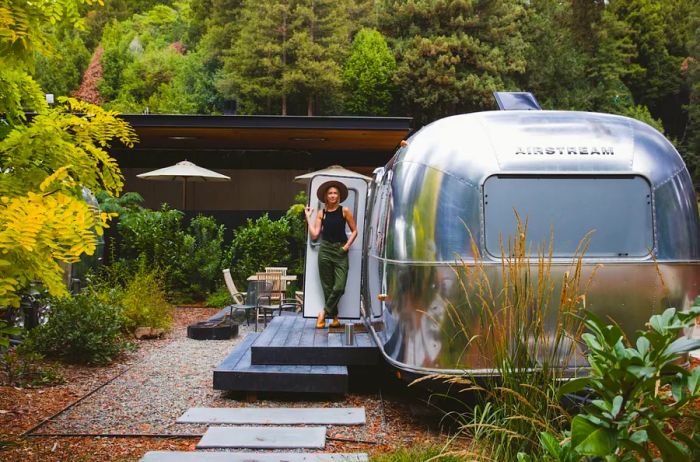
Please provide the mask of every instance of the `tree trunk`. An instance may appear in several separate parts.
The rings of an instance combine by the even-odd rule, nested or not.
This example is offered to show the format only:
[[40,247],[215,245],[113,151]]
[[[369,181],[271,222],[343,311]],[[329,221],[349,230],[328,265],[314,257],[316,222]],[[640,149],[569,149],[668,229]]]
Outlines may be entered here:
[[307,116],[313,116],[313,96],[310,95],[308,98],[307,107]]

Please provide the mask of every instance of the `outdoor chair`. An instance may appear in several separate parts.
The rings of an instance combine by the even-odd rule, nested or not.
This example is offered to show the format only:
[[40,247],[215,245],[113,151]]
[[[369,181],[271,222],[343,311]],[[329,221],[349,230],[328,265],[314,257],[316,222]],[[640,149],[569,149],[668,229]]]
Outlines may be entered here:
[[230,312],[229,316],[232,318],[234,310],[242,310],[245,315],[247,325],[250,325],[251,312],[255,317],[255,329],[257,332],[260,312],[260,305],[266,302],[269,303],[272,286],[272,282],[261,280],[248,281],[248,286],[245,295],[244,302],[239,304],[238,303],[230,305]]
[[287,267],[265,267],[265,272],[268,273],[281,273],[282,277],[287,275]]
[[224,279],[229,292],[235,304],[245,304],[245,293],[238,291],[232,278],[229,269],[223,269]]
[[263,321],[267,326],[267,314],[270,313],[270,318],[274,317],[276,311],[279,316],[282,311],[291,311],[296,312],[299,307],[295,299],[284,299],[284,286],[280,273],[262,272],[258,272],[255,279],[271,282],[272,291],[268,303],[263,302],[259,305],[259,309],[263,316]]

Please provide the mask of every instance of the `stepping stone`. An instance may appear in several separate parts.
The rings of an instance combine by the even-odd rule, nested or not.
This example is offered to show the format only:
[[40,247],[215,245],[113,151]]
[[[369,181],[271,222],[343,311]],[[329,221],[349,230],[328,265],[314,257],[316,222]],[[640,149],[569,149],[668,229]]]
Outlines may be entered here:
[[210,427],[197,445],[197,449],[220,448],[280,449],[311,448],[324,448],[325,444],[326,428],[322,427]]
[[361,453],[352,454],[344,453],[325,454],[323,453],[309,454],[299,453],[254,453],[232,452],[187,452],[151,451],[146,453],[140,462],[369,462],[367,454]]
[[177,419],[177,423],[231,424],[266,424],[283,425],[304,424],[327,425],[362,425],[366,423],[365,408],[191,408]]

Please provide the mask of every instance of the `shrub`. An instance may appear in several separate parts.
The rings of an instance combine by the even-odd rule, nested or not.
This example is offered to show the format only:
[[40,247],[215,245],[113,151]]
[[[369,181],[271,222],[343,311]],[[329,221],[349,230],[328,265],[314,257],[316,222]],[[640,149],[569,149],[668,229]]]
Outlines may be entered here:
[[200,215],[191,220],[187,233],[182,236],[181,248],[177,258],[170,266],[172,285],[179,299],[189,300],[203,300],[208,293],[214,290],[216,283],[221,277],[223,254],[222,248],[223,244],[224,226],[218,224],[214,218]]
[[[179,301],[203,300],[213,289],[220,277],[222,263],[224,226],[217,223],[215,219],[200,215],[193,219],[185,231],[182,222],[184,216],[180,211],[170,209],[165,205],[158,211],[139,208],[123,209],[118,228],[121,235],[120,259],[133,266],[133,262],[143,259],[151,267],[161,269],[165,286],[171,299]],[[104,203],[105,207],[115,207],[114,203]]]
[[[591,367],[590,376],[579,378],[571,381],[561,388],[560,395],[587,390],[589,400],[582,413],[573,418],[570,430],[561,438],[546,432],[539,434],[546,460],[567,462],[599,460],[634,461],[642,458],[648,461],[654,460],[654,450],[661,454],[663,460],[678,462],[700,459],[700,435],[687,433],[679,426],[671,425],[671,419],[689,418],[697,427],[700,417],[692,404],[700,400],[700,367],[690,371],[679,364],[685,354],[700,347],[700,340],[681,336],[684,330],[692,327],[700,313],[700,296],[693,307],[688,313],[681,313],[672,308],[651,317],[646,329],[640,333],[635,343],[631,343],[618,326],[608,325],[591,313],[586,314],[587,333],[582,337],[588,348],[587,358]],[[523,453],[518,458],[523,462],[537,459]]]
[[139,269],[127,283],[121,294],[114,294],[116,298],[121,297],[120,303],[123,308],[124,326],[128,332],[132,332],[138,327],[149,327],[167,329],[171,327],[173,316],[173,307],[167,302],[162,280],[157,269],[148,271],[142,261]]
[[19,349],[12,349],[3,354],[0,363],[2,364],[0,384],[18,387],[36,387],[49,386],[64,383],[64,379],[59,372],[56,366],[51,364],[44,364],[43,357],[39,353],[26,351]]
[[294,202],[286,212],[285,217],[288,222],[290,231],[289,235],[290,247],[292,258],[290,265],[289,272],[303,277],[304,271],[304,258],[306,249],[307,235],[306,221],[304,211],[308,198],[305,191],[300,191],[295,197]]
[[290,258],[289,249],[289,236],[290,230],[288,221],[284,217],[276,221],[271,220],[267,214],[253,222],[250,218],[245,225],[236,229],[231,245],[227,253],[226,261],[230,263],[232,277],[239,287],[244,287],[248,276],[269,266],[287,266]]
[[119,220],[118,229],[121,235],[119,258],[134,261],[144,257],[148,265],[158,267],[165,270],[171,266],[175,266],[179,259],[180,252],[183,246],[184,233],[182,229],[182,220],[184,215],[179,211],[170,209],[165,203],[159,211],[145,209],[138,209],[121,215]]
[[101,302],[94,293],[84,292],[73,297],[56,298],[51,300],[52,310],[47,323],[30,331],[24,345],[27,351],[33,351],[71,363],[106,364],[110,362],[128,346],[121,333],[124,325],[124,319],[120,307]]
[[217,290],[208,297],[205,303],[206,307],[211,307],[220,308],[228,306],[234,303],[229,292],[227,288],[224,287]]

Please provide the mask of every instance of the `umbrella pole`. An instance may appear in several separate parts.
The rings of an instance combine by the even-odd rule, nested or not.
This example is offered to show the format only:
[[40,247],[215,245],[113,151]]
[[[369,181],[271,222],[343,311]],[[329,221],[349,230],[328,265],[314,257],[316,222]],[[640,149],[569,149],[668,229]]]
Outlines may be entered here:
[[182,203],[183,211],[186,210],[186,194],[187,182],[187,178],[185,177],[183,182],[182,195]]

